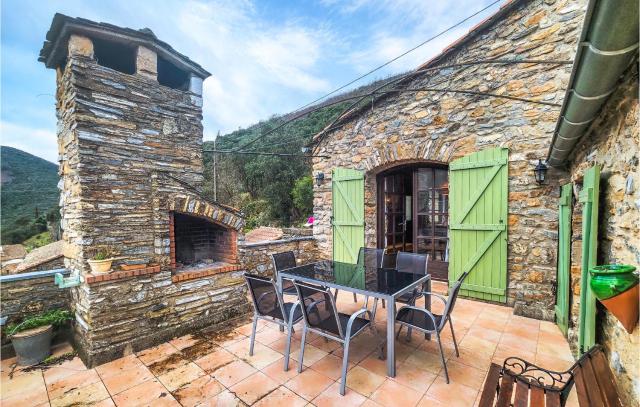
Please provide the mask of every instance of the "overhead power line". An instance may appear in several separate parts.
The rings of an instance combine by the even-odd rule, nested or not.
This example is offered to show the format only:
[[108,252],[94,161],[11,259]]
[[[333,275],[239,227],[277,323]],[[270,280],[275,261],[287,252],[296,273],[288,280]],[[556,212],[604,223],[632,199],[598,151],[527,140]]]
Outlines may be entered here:
[[309,158],[313,157],[326,158],[330,158],[329,156],[323,155],[312,155],[289,153],[262,152],[250,151],[246,151],[224,150],[202,150],[206,153],[229,154],[253,155],[275,156],[286,157],[304,157]]
[[[434,71],[451,68],[461,67],[484,64],[538,64],[561,65],[571,64],[574,61],[566,60],[549,60],[527,59],[491,59],[487,60],[479,60],[465,61],[458,63],[423,68],[403,75],[378,86],[370,92],[343,98],[315,108],[302,115],[291,118],[261,135],[248,142],[242,146],[243,152],[249,146],[281,129],[290,123],[304,116],[319,110],[351,100],[358,99],[358,100],[346,108],[327,127],[331,127],[347,112],[367,98],[373,95],[382,95],[379,91],[385,87],[395,84],[411,77],[419,75],[430,71]],[[239,147],[231,151],[240,151]],[[319,133],[328,131],[326,128]],[[262,146],[263,148],[269,146]]]
[[[397,56],[352,80],[345,84],[295,110],[294,112],[298,112],[340,91],[366,77],[376,72],[410,53],[456,28],[495,5],[501,2],[501,0],[495,0],[481,9],[459,21],[453,25],[441,31],[419,44]],[[235,150],[240,150],[247,147],[248,144],[237,147]],[[257,130],[261,130],[265,126],[260,126]]]

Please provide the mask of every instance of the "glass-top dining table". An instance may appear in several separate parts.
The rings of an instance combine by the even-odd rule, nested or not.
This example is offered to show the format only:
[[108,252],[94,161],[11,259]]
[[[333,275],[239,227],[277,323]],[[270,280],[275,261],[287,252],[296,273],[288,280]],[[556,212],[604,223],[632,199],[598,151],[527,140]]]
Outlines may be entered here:
[[[431,279],[429,274],[417,274],[402,272],[388,268],[367,267],[362,265],[338,262],[329,260],[322,260],[316,262],[282,270],[278,274],[277,286],[282,287],[282,279],[294,280],[319,285],[387,301],[386,353],[387,373],[388,377],[395,377],[396,372],[395,353],[395,302],[398,297],[405,293],[413,291],[416,287],[420,287],[424,284],[426,291],[431,291]],[[425,299],[425,308],[430,310],[430,299],[428,295]]]

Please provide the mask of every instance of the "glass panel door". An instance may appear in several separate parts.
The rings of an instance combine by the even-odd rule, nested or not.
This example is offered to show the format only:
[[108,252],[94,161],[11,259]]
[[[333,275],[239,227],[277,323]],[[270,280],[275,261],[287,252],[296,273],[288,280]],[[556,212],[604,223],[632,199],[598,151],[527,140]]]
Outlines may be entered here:
[[434,278],[447,279],[448,261],[448,171],[444,168],[418,168],[414,174],[415,216],[417,220],[414,230],[416,246],[416,252],[429,254],[430,260],[430,268]]
[[412,235],[411,231],[412,215],[411,174],[401,172],[384,176],[381,187],[383,188],[383,199],[384,239],[383,246],[390,253],[400,251],[412,251]]

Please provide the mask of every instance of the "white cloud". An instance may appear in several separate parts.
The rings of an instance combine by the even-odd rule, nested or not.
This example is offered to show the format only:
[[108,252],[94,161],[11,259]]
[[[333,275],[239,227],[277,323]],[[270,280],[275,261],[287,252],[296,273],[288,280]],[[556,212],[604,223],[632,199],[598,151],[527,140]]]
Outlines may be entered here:
[[54,129],[47,129],[33,128],[18,124],[2,121],[0,124],[0,144],[6,146],[14,147],[57,164],[57,137]]

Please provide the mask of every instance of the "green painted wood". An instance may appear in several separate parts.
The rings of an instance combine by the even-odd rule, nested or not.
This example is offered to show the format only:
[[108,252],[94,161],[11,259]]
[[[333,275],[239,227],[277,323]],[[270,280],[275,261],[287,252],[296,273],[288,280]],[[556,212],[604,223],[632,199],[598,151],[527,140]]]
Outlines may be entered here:
[[337,168],[332,171],[332,199],[333,209],[332,218],[333,240],[333,257],[334,261],[356,264],[359,249],[364,246],[364,172],[345,168]]
[[494,148],[476,152],[451,162],[449,174],[450,188],[449,213],[452,220],[450,230],[450,253],[449,278],[452,283],[464,272],[471,271],[461,290],[461,295],[497,302],[506,302],[507,272],[507,245],[508,155],[508,150],[504,148]]
[[598,206],[600,171],[600,167],[596,165],[585,172],[583,179],[583,189],[580,194],[579,199],[583,205],[582,222],[582,251],[581,274],[580,309],[579,324],[579,348],[582,353],[586,352],[595,344],[596,318],[596,299],[594,294],[590,288],[590,278],[589,269],[597,265],[597,243],[598,221]]
[[571,241],[571,211],[572,209],[571,200],[573,188],[572,183],[562,186],[559,208],[559,231],[557,278],[556,301],[555,310],[556,322],[562,332],[566,335],[568,330],[569,310],[570,282]]

